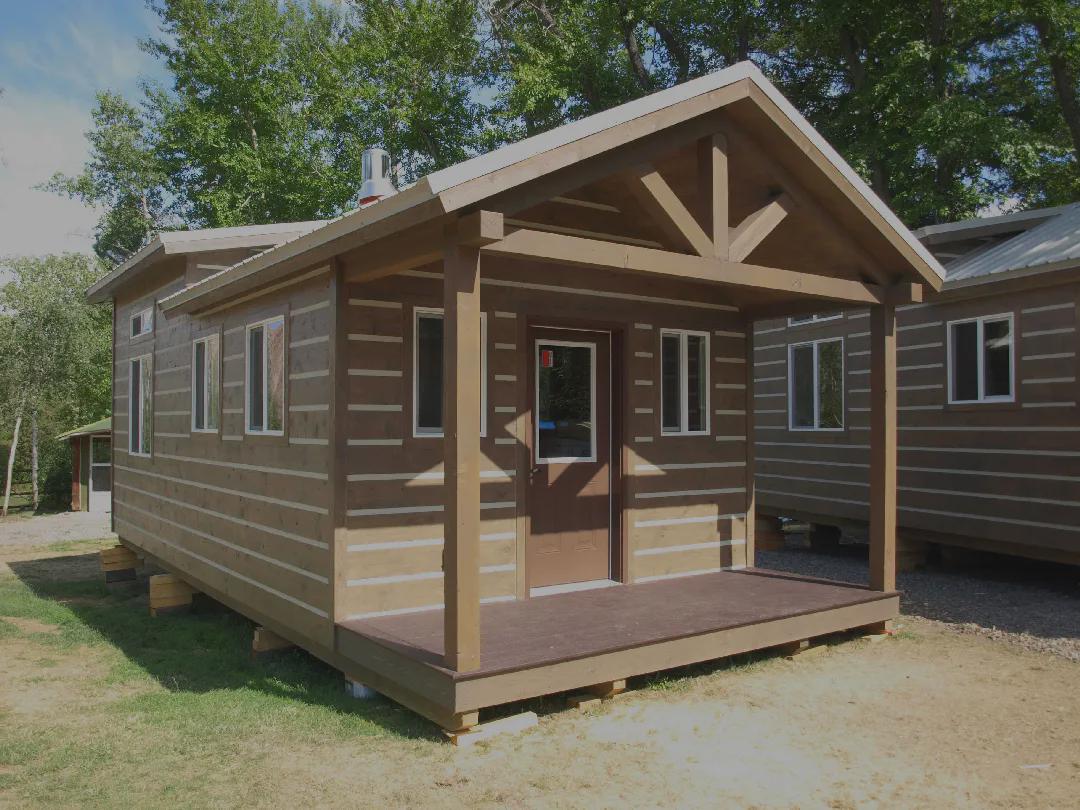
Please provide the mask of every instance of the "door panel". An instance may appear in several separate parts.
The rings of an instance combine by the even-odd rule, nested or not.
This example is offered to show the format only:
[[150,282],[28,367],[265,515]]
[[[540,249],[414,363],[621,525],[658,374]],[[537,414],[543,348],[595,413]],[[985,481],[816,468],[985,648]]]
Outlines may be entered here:
[[610,578],[611,572],[611,392],[610,337],[608,333],[532,328],[529,336],[532,425],[528,495],[529,533],[526,542],[526,577],[529,588]]

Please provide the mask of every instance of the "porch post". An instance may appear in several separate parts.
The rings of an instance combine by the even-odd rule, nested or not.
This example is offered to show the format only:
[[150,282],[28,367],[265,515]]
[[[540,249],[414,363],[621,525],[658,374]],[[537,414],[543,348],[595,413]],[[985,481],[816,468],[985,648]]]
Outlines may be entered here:
[[870,379],[871,398],[870,419],[870,466],[869,471],[870,505],[869,523],[870,547],[869,575],[870,587],[875,590],[890,591],[895,589],[896,581],[897,461],[896,360],[896,320],[894,304],[888,302],[871,307],[871,356]]
[[755,470],[755,450],[754,383],[754,319],[746,316],[743,322],[745,337],[745,393],[744,402],[746,435],[745,440],[745,458],[746,462],[745,477],[746,498],[745,521],[745,565],[752,568],[755,564],[756,551],[755,544],[756,514]]
[[461,243],[456,225],[447,228],[444,250],[444,396],[443,404],[444,446],[444,648],[446,665],[456,671],[476,670],[480,664],[479,591],[480,471],[480,378],[481,338],[479,248]]

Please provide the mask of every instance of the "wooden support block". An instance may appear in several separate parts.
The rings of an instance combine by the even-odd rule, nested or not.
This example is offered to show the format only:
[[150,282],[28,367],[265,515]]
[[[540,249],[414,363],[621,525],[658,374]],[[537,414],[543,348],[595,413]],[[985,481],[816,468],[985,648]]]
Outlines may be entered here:
[[140,563],[136,554],[122,544],[103,550],[99,553],[100,565],[105,577],[105,582],[109,584],[134,581],[136,577],[136,569]]
[[274,651],[291,648],[295,646],[293,643],[281,637],[264,627],[260,626],[256,626],[254,632],[252,646],[252,654],[253,656]]
[[758,515],[755,520],[755,547],[760,550],[783,550],[785,546],[785,539],[780,519],[765,515]]
[[859,630],[865,637],[888,636],[893,634],[894,630],[894,624],[893,620],[887,620],[879,622],[859,628]]
[[809,640],[802,640],[779,646],[778,648],[787,659],[792,660],[797,657],[802,658],[808,658],[823,654],[828,648],[826,644],[812,645]]
[[479,721],[478,716],[478,711],[465,712],[453,714],[446,720],[441,722],[446,732],[459,732],[466,731],[478,725]]
[[596,684],[585,687],[586,691],[605,700],[613,698],[626,690],[626,679],[620,679]]
[[489,739],[499,734],[516,733],[538,725],[538,718],[535,712],[527,712],[496,720],[464,730],[444,732],[452,744],[459,747],[470,747],[480,741]]
[[575,694],[567,697],[567,707],[583,711],[590,710],[599,707],[602,702],[601,698],[592,694]]
[[171,574],[159,574],[150,577],[149,588],[150,612],[152,617],[166,613],[183,612],[190,610],[195,589],[181,579]]

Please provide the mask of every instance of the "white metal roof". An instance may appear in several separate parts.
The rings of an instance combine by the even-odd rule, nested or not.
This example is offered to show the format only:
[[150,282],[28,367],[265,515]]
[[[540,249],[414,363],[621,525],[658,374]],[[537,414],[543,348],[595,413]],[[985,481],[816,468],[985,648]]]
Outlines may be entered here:
[[[1015,271],[1074,261],[1080,264],[1080,202],[1053,209],[1045,209],[1040,213],[1052,212],[1050,217],[1010,239],[959,257],[946,265],[947,283],[953,283]],[[1034,211],[1005,217],[1017,217],[1017,227],[1024,227],[1024,222],[1039,218],[1040,212]]]

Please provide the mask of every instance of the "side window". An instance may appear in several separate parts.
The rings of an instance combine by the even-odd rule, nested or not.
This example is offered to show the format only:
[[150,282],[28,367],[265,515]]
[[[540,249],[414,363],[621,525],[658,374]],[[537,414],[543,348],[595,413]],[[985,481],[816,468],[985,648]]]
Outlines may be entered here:
[[199,432],[216,432],[219,426],[220,378],[219,336],[215,334],[195,341],[193,345],[192,370],[192,430]]
[[152,359],[150,354],[130,360],[129,368],[129,450],[131,454],[149,456],[151,451],[152,426],[153,418],[152,408],[153,378]]
[[707,333],[682,330],[661,330],[661,432],[668,435],[700,435],[709,433],[709,339]]
[[283,316],[279,316],[248,326],[246,333],[246,431],[251,434],[284,435],[285,394],[285,329]]
[[1006,314],[948,322],[949,403],[962,403],[1012,401],[1014,397],[1013,318],[1011,314]]
[[788,365],[789,385],[789,429],[794,430],[840,430],[844,428],[843,401],[844,366],[842,337],[790,345],[789,350]]
[[130,320],[130,336],[134,338],[149,334],[153,331],[153,307],[147,307],[133,314]]
[[[414,311],[413,354],[413,428],[415,437],[438,437],[443,435],[443,358],[444,346],[443,313],[441,309],[416,307]],[[481,313],[481,431],[480,436],[486,436],[487,408],[487,342],[486,313]]]

